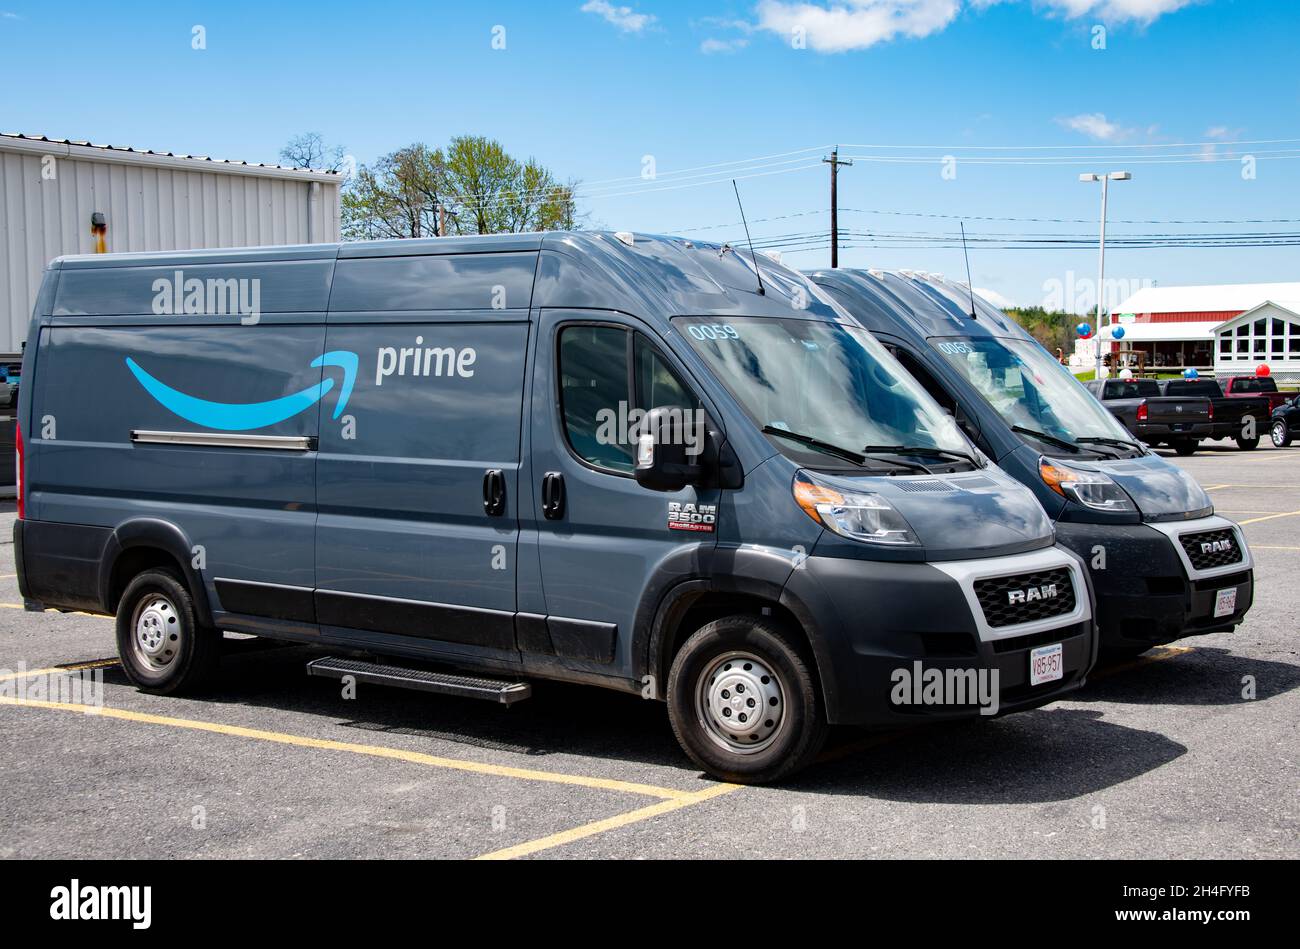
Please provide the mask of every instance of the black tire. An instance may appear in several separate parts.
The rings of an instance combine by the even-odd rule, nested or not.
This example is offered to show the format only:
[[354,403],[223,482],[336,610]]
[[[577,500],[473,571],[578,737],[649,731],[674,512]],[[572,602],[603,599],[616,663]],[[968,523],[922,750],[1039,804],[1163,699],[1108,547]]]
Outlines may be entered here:
[[1193,455],[1199,446],[1199,442],[1192,440],[1181,439],[1171,443],[1177,455],[1185,457]]
[[1100,650],[1100,661],[1104,664],[1112,664],[1131,660],[1155,648],[1155,644],[1121,645],[1103,645]]
[[1275,419],[1271,427],[1270,434],[1273,445],[1277,448],[1285,448],[1291,445],[1292,439],[1287,422],[1283,419]]
[[1239,449],[1245,451],[1251,451],[1256,449],[1261,441],[1259,436],[1249,439],[1237,437],[1236,442]]
[[[725,781],[746,784],[770,783],[791,775],[811,762],[826,741],[827,725],[812,662],[805,655],[795,634],[770,619],[749,615],[735,615],[710,622],[692,635],[675,656],[667,683],[667,702],[671,725],[678,742],[694,762],[712,776]],[[752,734],[756,750],[742,749]],[[740,731],[732,735],[727,720],[740,725]],[[761,706],[764,715],[758,717],[752,709]],[[723,719],[723,713],[734,713],[736,719]],[[781,714],[769,717],[769,708]],[[705,677],[716,685],[711,691]]]
[[179,694],[197,692],[211,679],[219,663],[222,641],[221,631],[200,626],[194,611],[192,597],[182,581],[172,571],[153,569],[137,575],[127,587],[118,605],[116,624],[117,644],[122,667],[130,681],[143,691],[155,694]]

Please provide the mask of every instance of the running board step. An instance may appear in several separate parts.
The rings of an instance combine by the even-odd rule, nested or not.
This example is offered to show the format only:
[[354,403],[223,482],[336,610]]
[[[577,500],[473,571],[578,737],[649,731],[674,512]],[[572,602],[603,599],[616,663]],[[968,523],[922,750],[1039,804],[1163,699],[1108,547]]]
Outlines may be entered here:
[[526,682],[517,682],[410,668],[342,657],[325,657],[307,663],[307,675],[339,679],[350,675],[358,682],[492,701],[507,705],[529,698],[531,694],[531,686]]

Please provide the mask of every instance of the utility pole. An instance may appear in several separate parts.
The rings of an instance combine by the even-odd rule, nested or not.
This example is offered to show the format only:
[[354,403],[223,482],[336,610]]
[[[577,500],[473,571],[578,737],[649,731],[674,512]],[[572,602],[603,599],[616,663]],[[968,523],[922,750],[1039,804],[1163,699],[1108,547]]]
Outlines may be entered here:
[[[1098,268],[1099,272],[1096,294],[1096,324],[1094,330],[1096,345],[1095,379],[1102,379],[1103,361],[1102,345],[1103,341],[1103,294],[1105,266],[1105,244],[1108,190],[1109,180],[1131,181],[1132,175],[1128,172],[1113,172],[1108,174],[1080,174],[1079,181],[1086,183],[1100,182],[1102,186],[1101,193],[1099,252]],[[1111,337],[1106,337],[1108,343]]]
[[831,224],[831,269],[838,268],[838,215],[837,188],[838,166],[852,166],[853,160],[838,160],[838,146],[834,146],[829,159],[824,158],[822,162],[830,165],[831,176],[830,180]]

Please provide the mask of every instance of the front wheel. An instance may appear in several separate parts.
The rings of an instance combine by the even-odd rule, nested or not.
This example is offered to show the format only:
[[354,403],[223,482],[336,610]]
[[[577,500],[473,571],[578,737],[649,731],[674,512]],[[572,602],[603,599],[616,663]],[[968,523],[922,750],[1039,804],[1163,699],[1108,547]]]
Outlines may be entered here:
[[1271,439],[1274,446],[1278,448],[1285,448],[1290,446],[1292,440],[1286,420],[1280,419],[1274,421],[1271,430]]
[[674,658],[668,681],[667,699],[670,722],[680,745],[695,763],[717,779],[756,785],[776,781],[806,766],[820,752],[828,727],[810,660],[806,659],[794,634],[775,621],[748,615],[735,615],[710,622],[691,636]]
[[1180,456],[1186,457],[1194,454],[1198,447],[1198,442],[1194,440],[1184,440],[1173,441],[1172,445],[1176,453]]
[[220,631],[203,627],[198,622],[188,590],[175,574],[165,570],[149,570],[135,577],[124,592],[117,609],[116,628],[118,650],[123,669],[130,681],[143,691],[158,694],[177,694],[196,691],[212,677],[219,662],[222,639]]

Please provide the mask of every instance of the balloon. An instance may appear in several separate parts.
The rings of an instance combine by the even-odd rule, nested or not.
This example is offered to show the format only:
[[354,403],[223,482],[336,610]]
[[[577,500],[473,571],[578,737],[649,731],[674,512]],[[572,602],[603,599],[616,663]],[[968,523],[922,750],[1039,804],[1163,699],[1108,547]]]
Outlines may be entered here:
[[1083,322],[1077,325],[1076,330],[1080,338],[1085,339],[1091,338],[1093,334],[1090,324],[1086,322]]
[[1183,376],[1185,379],[1194,380],[1199,377],[1199,371],[1195,368],[1189,368],[1184,371]]
[[1270,367],[1266,364],[1262,364],[1257,367],[1256,372],[1257,377],[1264,378],[1269,377],[1271,373]]
[[1112,335],[1114,339],[1118,340],[1123,338],[1125,334],[1125,329],[1121,326],[1116,325],[1112,329]]
[[1133,378],[1132,370],[1128,368],[1123,368],[1119,374],[1119,378],[1124,380],[1128,380]]

